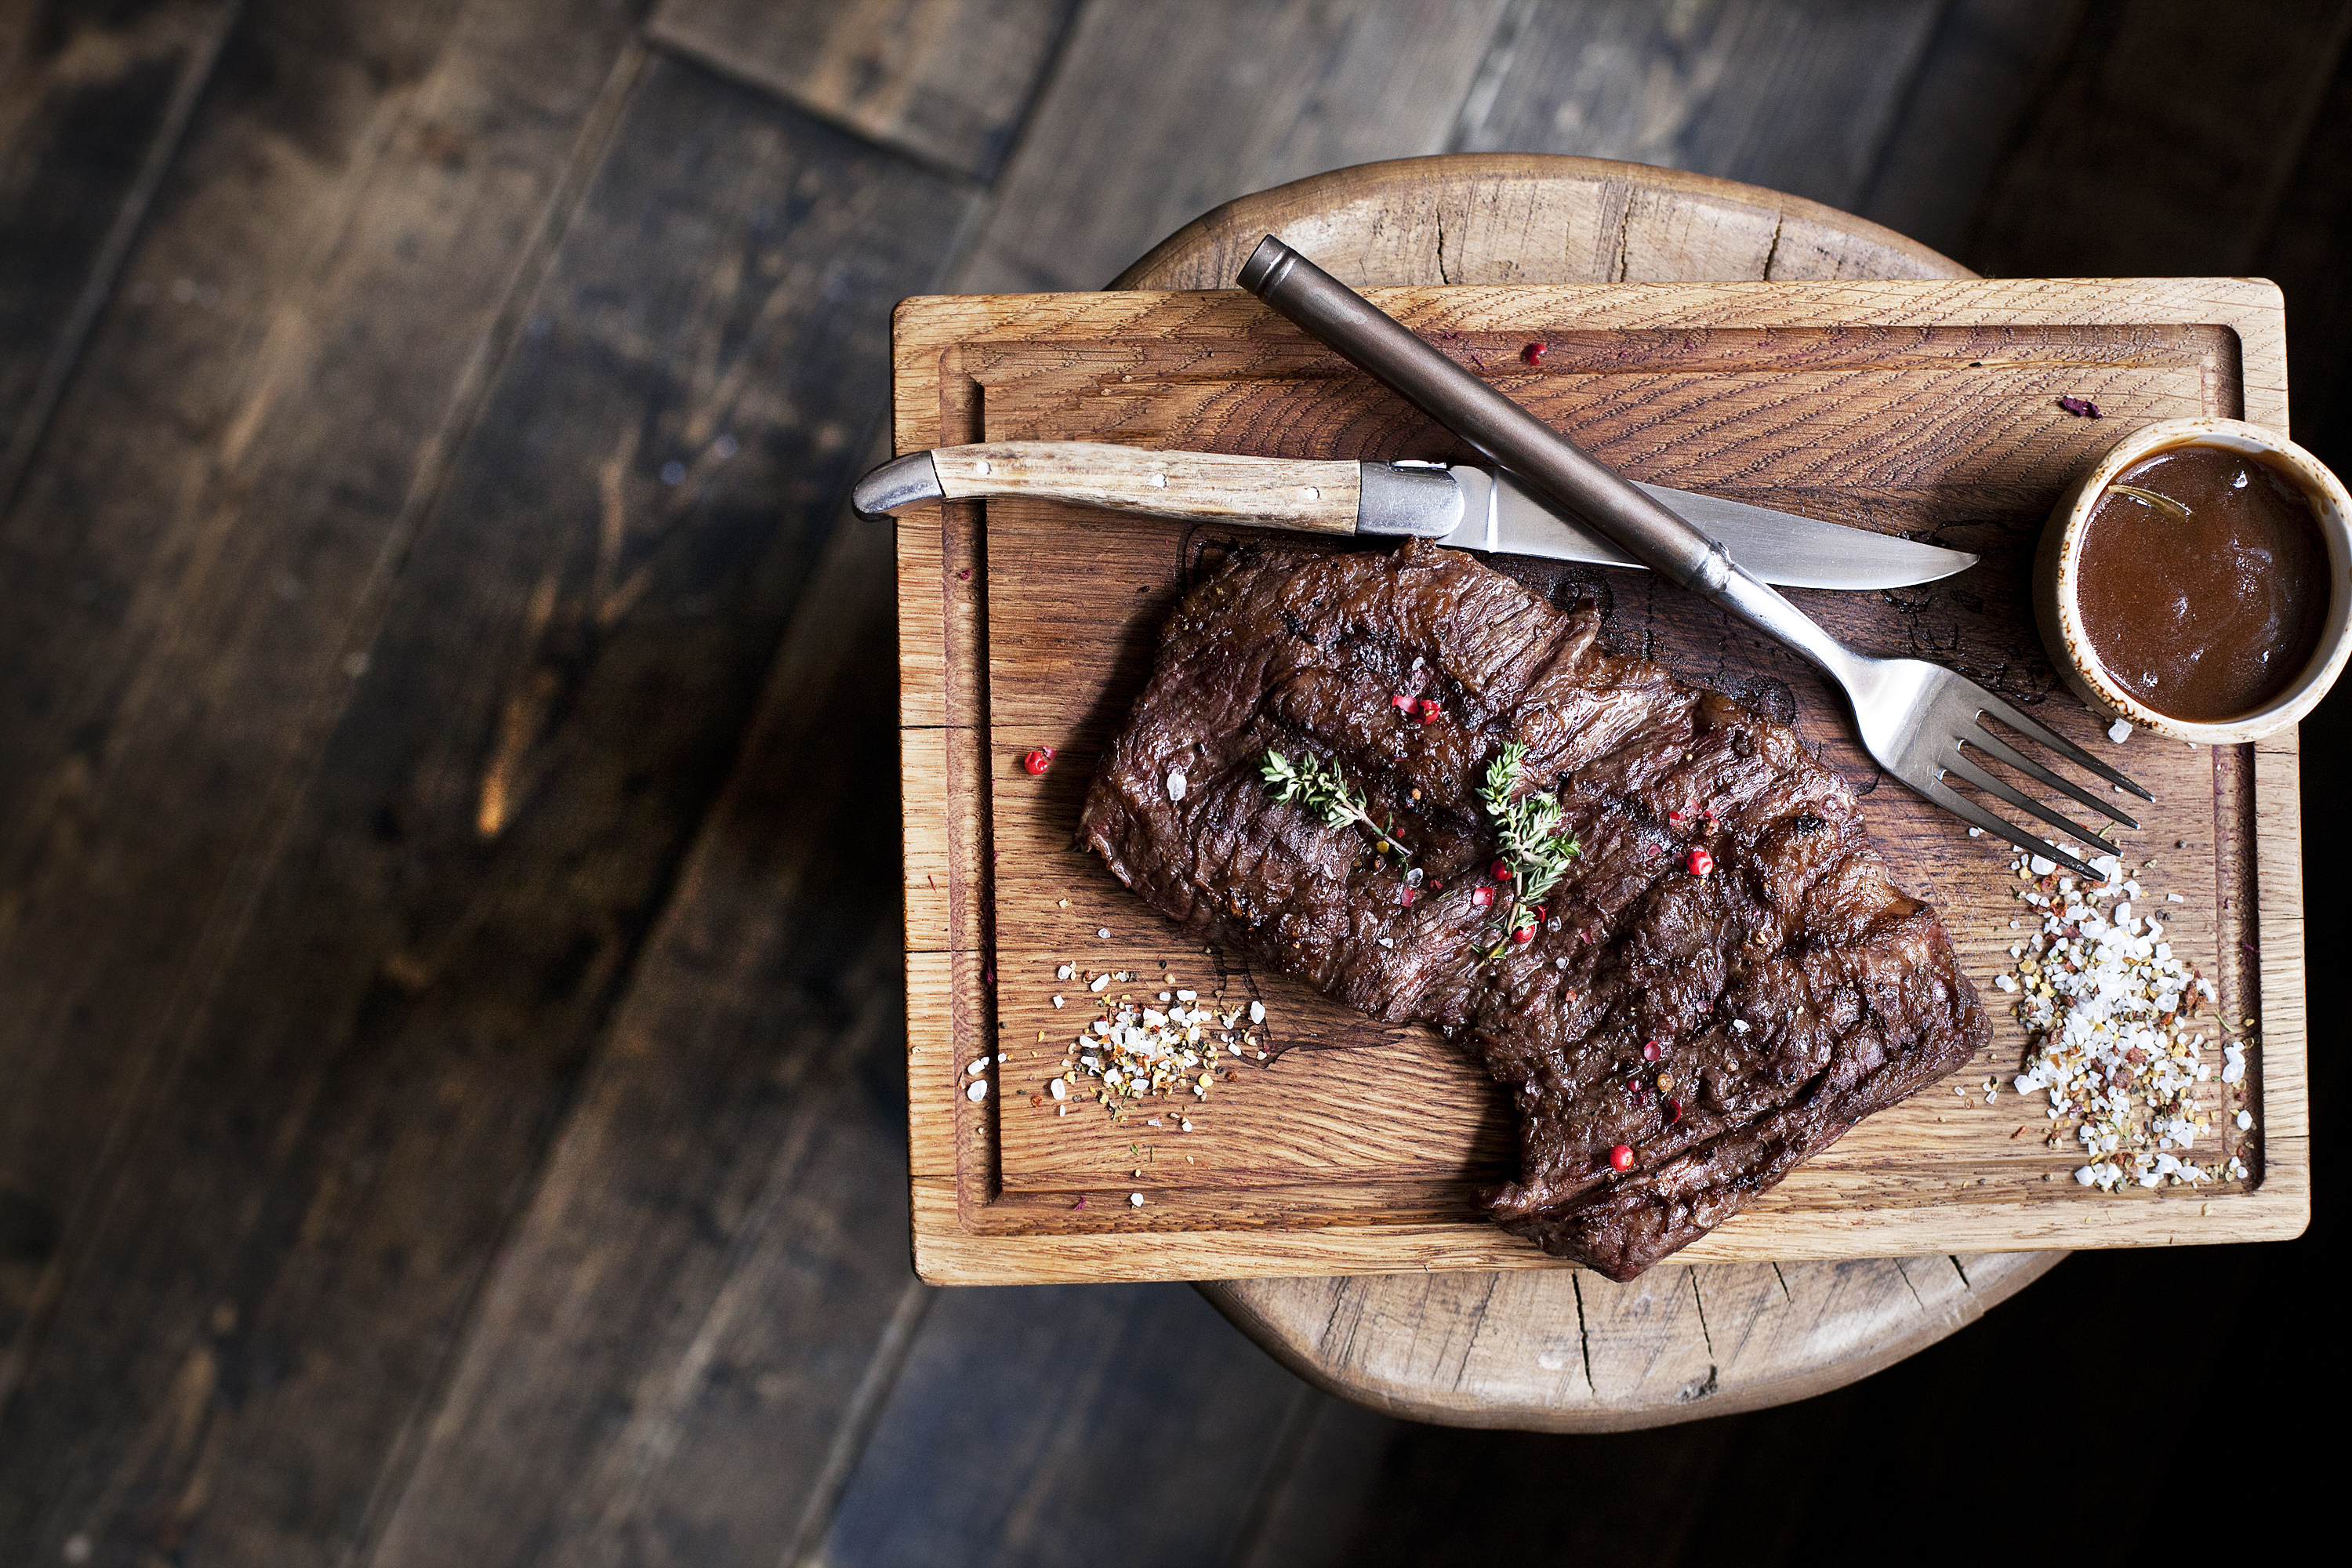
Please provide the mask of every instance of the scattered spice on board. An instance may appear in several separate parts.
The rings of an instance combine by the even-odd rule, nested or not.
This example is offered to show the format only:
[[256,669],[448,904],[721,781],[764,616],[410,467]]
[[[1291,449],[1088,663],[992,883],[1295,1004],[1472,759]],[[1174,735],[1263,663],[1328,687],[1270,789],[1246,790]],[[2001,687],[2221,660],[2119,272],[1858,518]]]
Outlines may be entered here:
[[2101,411],[2095,402],[2084,398],[2070,396],[2058,399],[2059,407],[2071,415],[2095,419],[2103,417]]
[[[1057,1075],[1044,1085],[1059,1116],[1066,1116],[1080,1095],[1088,1094],[1116,1118],[1140,1108],[1153,1095],[1181,1104],[1182,1095],[1204,1102],[1215,1080],[1214,1069],[1224,1058],[1267,1058],[1257,1031],[1266,1017],[1263,1003],[1223,1005],[1222,992],[1205,999],[1165,973],[1159,983],[1167,988],[1111,994],[1111,984],[1135,984],[1141,977],[1132,971],[1089,973],[1064,964],[1055,974],[1085,980],[1098,1014],[1067,1046]],[[1172,1116],[1179,1132],[1194,1131],[1189,1116]],[[1162,1125],[1156,1116],[1148,1124]]]
[[[2023,884],[2016,895],[2041,915],[2040,930],[2008,951],[2017,968],[1994,979],[2000,991],[2017,995],[2016,1013],[2031,1037],[2028,1058],[2013,1087],[2021,1094],[2047,1090],[2052,1145],[2068,1130],[2090,1160],[2074,1173],[2078,1183],[2111,1193],[2128,1182],[2146,1189],[2246,1177],[2249,1168],[2200,1100],[2200,1089],[2218,1076],[2207,1052],[2218,1047],[2222,1098],[2244,1078],[2244,1047],[2227,1037],[2228,1022],[2206,1011],[2216,996],[2213,984],[2174,953],[2158,912],[2135,913],[2143,889],[2111,855],[2089,862],[2107,879],[2101,886],[2080,886],[2046,858],[2020,856],[2011,868]],[[2252,1130],[2252,1116],[2242,1108],[2230,1121],[2241,1135]]]

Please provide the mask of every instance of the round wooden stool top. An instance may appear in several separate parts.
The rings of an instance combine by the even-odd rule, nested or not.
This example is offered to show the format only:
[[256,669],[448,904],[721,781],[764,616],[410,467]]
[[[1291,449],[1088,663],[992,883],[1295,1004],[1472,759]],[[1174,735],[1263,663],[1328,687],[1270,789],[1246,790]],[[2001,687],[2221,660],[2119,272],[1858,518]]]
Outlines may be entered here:
[[[1580,1269],[1233,1280],[1199,1287],[1234,1322],[1293,1371],[1333,1393],[1403,1416],[1461,1425],[1570,1431],[1631,1429],[1785,1403],[1853,1382],[1944,1338],[2053,1266],[2064,1254],[2042,1252],[1770,1265],[1660,1265],[1625,1286]],[[1969,278],[1969,269],[1891,231],[1809,201],[1727,181],[1638,164],[1535,154],[1453,154],[1347,168],[1234,200],[1181,228],[1113,281],[1113,289],[1225,289],[1260,237],[1273,232],[1351,285]]]

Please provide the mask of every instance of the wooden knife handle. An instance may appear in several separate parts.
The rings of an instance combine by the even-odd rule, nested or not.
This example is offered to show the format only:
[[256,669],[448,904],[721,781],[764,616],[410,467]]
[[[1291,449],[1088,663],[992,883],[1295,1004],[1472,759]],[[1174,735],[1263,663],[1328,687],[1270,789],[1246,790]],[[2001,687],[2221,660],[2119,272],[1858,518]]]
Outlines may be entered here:
[[938,448],[929,453],[943,495],[949,499],[1034,497],[1192,521],[1232,522],[1347,536],[1356,532],[1361,466],[1354,460],[1305,461],[1181,451],[1160,451],[1087,442],[1006,442]]

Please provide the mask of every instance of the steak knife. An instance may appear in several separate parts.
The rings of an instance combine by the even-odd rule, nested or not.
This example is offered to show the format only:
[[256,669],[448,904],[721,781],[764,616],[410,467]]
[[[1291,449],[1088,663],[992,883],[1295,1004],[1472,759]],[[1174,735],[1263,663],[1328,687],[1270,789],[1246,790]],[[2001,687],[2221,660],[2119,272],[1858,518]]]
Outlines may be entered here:
[[[1474,465],[1276,458],[1140,448],[1087,442],[1007,442],[946,447],[911,454],[873,469],[856,486],[852,503],[862,515],[877,516],[922,500],[1030,497],[1181,520],[1254,525],[1328,535],[1416,536],[1452,547],[1635,568],[1644,564],[1601,534],[1553,510],[1499,470]],[[1976,563],[1978,556],[1747,503],[1662,487],[1640,485],[1650,496],[1722,542],[1750,572],[1777,585],[1853,590],[1895,587],[1942,579]]]

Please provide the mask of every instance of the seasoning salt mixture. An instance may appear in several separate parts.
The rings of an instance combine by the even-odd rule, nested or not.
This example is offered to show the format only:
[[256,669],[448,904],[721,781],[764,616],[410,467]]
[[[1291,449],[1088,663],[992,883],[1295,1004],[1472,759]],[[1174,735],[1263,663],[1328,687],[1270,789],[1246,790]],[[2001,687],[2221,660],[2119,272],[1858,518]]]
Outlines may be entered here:
[[[2138,915],[2132,907],[2142,892],[2112,856],[2089,862],[2109,879],[2099,886],[2079,887],[2046,858],[2020,856],[2011,868],[2026,885],[2017,896],[2041,915],[2039,931],[2009,950],[2017,971],[1995,977],[1996,987],[2019,997],[2015,1012],[2031,1037],[2030,1055],[2014,1086],[2021,1094],[2047,1090],[2050,1121],[2067,1122],[2090,1160],[2074,1173],[2078,1183],[2112,1193],[2127,1182],[2147,1189],[2247,1176],[2247,1167],[2200,1103],[2200,1088],[2218,1077],[2223,1088],[2243,1081],[2244,1046],[2226,1037],[2228,1022],[2207,1009],[2216,1000],[2213,984],[2175,955],[2156,914]],[[2230,1121],[2241,1135],[2252,1130],[2252,1118],[2242,1109]],[[2219,1048],[2218,1071],[2208,1052]]]
[[[1188,1093],[1194,1102],[1206,1100],[1224,1058],[1247,1057],[1264,1062],[1267,1055],[1256,1031],[1266,1018],[1263,1002],[1223,1005],[1223,993],[1205,999],[1167,973],[1139,998],[1131,993],[1109,994],[1111,984],[1135,984],[1140,977],[1137,971],[1090,972],[1066,963],[1055,969],[1056,979],[1083,981],[1098,1014],[1068,1043],[1059,1074],[1045,1084],[1043,1093],[1057,1103],[1056,1115],[1068,1115],[1074,1096],[1089,1095],[1119,1121],[1153,1095],[1178,1101]],[[1172,1116],[1177,1131],[1193,1131],[1188,1115]]]

